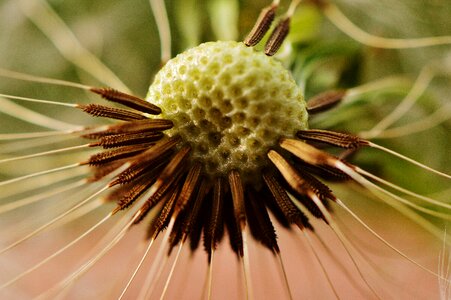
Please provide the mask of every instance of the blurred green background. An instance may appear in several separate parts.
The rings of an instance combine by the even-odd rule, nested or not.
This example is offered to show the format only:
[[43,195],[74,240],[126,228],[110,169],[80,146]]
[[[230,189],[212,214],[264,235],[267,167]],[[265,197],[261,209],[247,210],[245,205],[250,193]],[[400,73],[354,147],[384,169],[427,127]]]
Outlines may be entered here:
[[[331,24],[316,6],[304,1],[294,17],[289,40],[280,52],[279,58],[291,69],[297,81],[305,90],[306,98],[325,90],[351,87],[392,76],[402,76],[403,80],[392,80],[384,87],[358,97],[351,103],[312,119],[312,127],[337,129],[358,133],[369,129],[390,112],[406,96],[415,80],[425,66],[430,65],[436,68],[436,74],[414,108],[394,126],[402,125],[421,120],[450,102],[451,86],[450,76],[451,56],[450,45],[400,50],[375,49],[354,41]],[[106,0],[54,0],[48,2],[84,46],[109,67],[137,95],[144,96],[160,64],[160,44],[155,23],[147,0],[114,1]],[[104,85],[83,70],[64,59],[49,39],[24,14],[23,7],[29,7],[34,15],[38,9],[32,5],[41,2],[33,0],[1,0],[0,5],[0,67],[36,75],[62,79],[94,85]],[[262,8],[271,1],[193,0],[166,1],[172,31],[173,55],[204,41],[220,39],[243,39],[252,26]],[[344,0],[333,2],[356,24],[364,30],[383,37],[410,38],[451,34],[451,3],[446,0],[427,1],[409,0],[392,1]],[[449,120],[428,130],[397,138],[376,141],[445,172],[451,171],[451,137]],[[356,157],[359,164],[393,181],[418,192],[433,193],[449,187],[448,182],[377,151],[365,151]],[[94,97],[76,89],[23,82],[16,80],[0,78],[0,93],[72,102],[100,101]],[[24,104],[32,109],[71,123],[86,125],[98,121],[64,108]],[[21,132],[41,130],[32,125],[2,115],[0,132]],[[281,1],[280,13],[288,7],[289,1]],[[451,115],[448,105],[447,116]]]

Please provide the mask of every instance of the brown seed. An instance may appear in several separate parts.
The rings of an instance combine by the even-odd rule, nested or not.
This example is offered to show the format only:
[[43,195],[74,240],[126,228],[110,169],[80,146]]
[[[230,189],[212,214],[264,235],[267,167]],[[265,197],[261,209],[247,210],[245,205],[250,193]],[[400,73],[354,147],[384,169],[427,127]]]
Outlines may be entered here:
[[289,32],[290,26],[290,19],[291,18],[287,17],[281,20],[277,25],[273,31],[265,46],[265,54],[269,56],[273,56],[280,48],[283,42],[287,36]]
[[246,38],[244,42],[246,46],[254,46],[260,42],[269,29],[275,17],[276,12],[278,5],[272,4],[262,10],[254,26],[251,31]]
[[98,117],[102,117],[120,120],[129,121],[147,119],[144,115],[123,109],[113,108],[96,104],[82,105],[80,104],[76,107],[81,109],[85,112],[93,116]]
[[339,147],[347,149],[355,149],[368,145],[368,142],[356,136],[344,133],[337,132],[325,130],[315,130],[311,129],[309,130],[301,130],[296,133],[297,137],[304,140],[325,143],[330,145]]
[[313,114],[325,111],[330,109],[334,107],[340,103],[346,94],[346,90],[335,90],[331,91],[327,91],[319,94],[310,99],[307,103],[307,109],[308,113]]
[[137,110],[143,112],[151,114],[160,114],[162,109],[140,98],[136,97],[132,95],[126,94],[110,88],[91,88],[91,91],[102,96],[103,98],[108,100],[112,102],[118,103]]

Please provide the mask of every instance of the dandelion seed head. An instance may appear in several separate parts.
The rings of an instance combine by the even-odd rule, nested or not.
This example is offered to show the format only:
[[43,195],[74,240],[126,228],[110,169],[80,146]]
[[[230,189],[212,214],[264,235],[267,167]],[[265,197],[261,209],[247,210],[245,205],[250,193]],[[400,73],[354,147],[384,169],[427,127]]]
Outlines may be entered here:
[[305,102],[302,93],[289,72],[276,60],[238,42],[206,42],[181,54],[167,63],[156,76],[154,83],[150,87],[147,100],[162,108],[163,117],[173,121],[175,125],[168,135],[179,135],[193,148],[192,159],[202,161],[209,176],[224,176],[232,170],[239,169],[245,178],[255,177],[256,173],[265,166],[268,160],[263,159],[270,148],[275,146],[282,135],[292,137],[298,129],[307,129],[307,115]]
[[[0,136],[0,222],[4,228],[0,244],[0,259],[5,268],[0,277],[0,298],[14,299],[34,298],[159,299],[201,298],[210,299],[333,299],[438,298],[437,280],[444,300],[450,283],[444,255],[436,272],[436,239],[443,241],[443,223],[450,223],[449,184],[447,171],[446,130],[451,113],[446,103],[448,36],[439,37],[440,30],[421,33],[417,20],[406,21],[416,3],[408,6],[365,2],[353,13],[353,7],[328,1],[244,1],[150,1],[161,43],[161,55],[155,52],[157,39],[155,27],[143,25],[149,14],[149,3],[101,5],[92,19],[73,11],[95,12],[90,2],[70,1],[63,5],[44,0],[29,6],[28,1],[9,1],[28,21],[3,26],[11,39],[1,53],[7,60],[0,66],[3,130]],[[56,56],[54,47],[69,63],[59,75],[49,74],[48,61],[41,54]],[[242,42],[231,41],[201,42],[234,39],[237,31],[244,37],[257,10],[262,9],[254,28]],[[92,28],[109,29],[92,41]],[[20,52],[24,44],[28,50],[38,48],[42,51]],[[29,83],[12,88],[21,79]],[[186,51],[171,59],[171,52]],[[390,14],[376,15],[390,7]],[[149,89],[145,100],[138,95]],[[110,20],[108,26],[93,26]]]

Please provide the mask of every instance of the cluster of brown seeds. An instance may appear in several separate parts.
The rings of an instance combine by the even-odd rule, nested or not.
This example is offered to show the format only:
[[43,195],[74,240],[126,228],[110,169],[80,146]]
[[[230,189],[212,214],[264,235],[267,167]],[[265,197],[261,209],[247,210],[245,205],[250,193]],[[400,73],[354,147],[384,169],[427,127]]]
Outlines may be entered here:
[[[331,190],[317,178],[348,180],[348,176],[337,165],[339,159],[315,148],[306,142],[352,149],[367,145],[366,141],[346,134],[320,130],[310,130],[306,128],[306,111],[311,114],[323,111],[337,104],[346,93],[342,91],[329,92],[312,99],[305,108],[303,97],[299,95],[293,80],[282,75],[281,84],[289,84],[292,105],[301,116],[301,120],[291,117],[296,128],[285,134],[278,133],[258,155],[255,160],[257,168],[243,171],[238,160],[222,171],[213,171],[204,159],[213,148],[200,151],[197,143],[203,141],[184,129],[195,128],[208,134],[211,130],[237,137],[237,132],[225,132],[230,128],[214,128],[215,118],[210,119],[211,126],[202,126],[202,119],[193,112],[188,118],[181,118],[179,114],[186,115],[183,103],[190,109],[208,98],[212,104],[221,107],[228,103],[238,103],[229,87],[223,88],[219,79],[215,82],[211,82],[220,71],[228,75],[261,73],[255,66],[271,65],[272,70],[278,74],[280,66],[273,63],[272,58],[267,58],[236,43],[217,42],[204,45],[170,61],[157,78],[155,87],[151,86],[147,101],[110,89],[91,89],[108,100],[128,107],[130,109],[114,108],[95,104],[78,106],[88,114],[122,121],[82,136],[96,141],[90,145],[106,149],[83,163],[92,166],[93,172],[92,180],[99,180],[114,171],[126,167],[109,182],[110,192],[108,198],[118,203],[114,213],[132,206],[140,199],[141,207],[137,208],[133,218],[135,224],[143,220],[150,210],[157,209],[157,217],[152,219],[147,235],[153,239],[170,224],[170,250],[180,242],[189,239],[192,250],[197,249],[203,236],[203,246],[211,258],[212,253],[227,231],[231,247],[237,255],[244,256],[243,235],[247,225],[253,237],[275,253],[279,252],[275,230],[269,215],[270,211],[282,226],[313,230],[308,215],[328,221],[325,214],[329,208],[328,201],[336,200]],[[264,10],[255,27],[245,41],[246,46],[252,46],[258,43],[269,28],[277,7],[273,5]],[[290,15],[286,16],[276,28],[268,41],[265,53],[270,56],[276,52],[288,32]],[[261,95],[253,98],[254,84],[250,82],[242,86],[246,80],[235,80],[241,91],[236,97],[244,97],[249,101],[261,101]],[[242,66],[244,62],[234,63],[233,51],[257,58],[249,60],[251,71],[235,70],[235,65]],[[218,68],[216,60],[204,56],[210,52],[212,56],[229,59],[225,71]],[[274,101],[283,105],[285,98],[264,102],[270,115],[276,113],[267,103]],[[169,75],[175,73],[175,85],[162,85]],[[268,77],[261,87],[272,86],[277,79]],[[236,109],[233,105],[217,118],[225,118]],[[263,123],[265,128],[274,130],[279,124]],[[196,73],[195,78],[186,78],[187,72]],[[228,163],[229,157],[223,157],[219,165]],[[154,99],[165,111],[150,103]],[[156,119],[152,115],[163,114],[163,119]],[[237,150],[227,146],[229,153]],[[295,201],[299,202],[303,209],[295,205]],[[209,85],[203,84],[204,80],[211,81]],[[245,146],[243,151],[253,151]]]
[[[158,209],[158,217],[152,219],[149,229],[149,237],[155,238],[172,220],[171,249],[181,241],[189,239],[192,251],[198,248],[202,235],[204,248],[210,255],[227,231],[232,248],[239,256],[243,255],[243,232],[247,224],[253,237],[274,252],[279,252],[275,230],[268,214],[269,210],[283,227],[296,226],[313,230],[308,218],[293,202],[292,196],[303,205],[310,215],[327,221],[321,209],[329,207],[328,201],[336,199],[330,189],[316,177],[343,180],[349,178],[334,165],[338,159],[307,144],[307,142],[327,144],[349,149],[355,149],[367,143],[359,138],[345,134],[321,130],[299,130],[296,134],[297,138],[281,138],[276,149],[269,150],[263,160],[268,160],[268,167],[261,173],[262,186],[246,184],[239,170],[233,170],[222,176],[211,176],[205,171],[201,161],[190,159],[191,147],[178,136],[169,137],[163,132],[174,127],[170,120],[152,118],[149,114],[160,114],[160,109],[141,99],[109,89],[93,89],[92,91],[111,101],[127,106],[132,109],[113,108],[101,105],[89,105],[79,107],[89,114],[123,121],[83,136],[94,140],[90,145],[105,148],[102,152],[91,156],[84,164],[89,164],[93,170],[93,180],[98,180],[127,164],[125,169],[111,180],[109,199],[117,202],[116,212],[130,207],[143,195],[147,196],[144,205],[138,208],[133,223],[139,223],[151,209]],[[328,93],[322,102],[329,106],[331,97]],[[318,104],[317,99],[313,104],[316,111]]]

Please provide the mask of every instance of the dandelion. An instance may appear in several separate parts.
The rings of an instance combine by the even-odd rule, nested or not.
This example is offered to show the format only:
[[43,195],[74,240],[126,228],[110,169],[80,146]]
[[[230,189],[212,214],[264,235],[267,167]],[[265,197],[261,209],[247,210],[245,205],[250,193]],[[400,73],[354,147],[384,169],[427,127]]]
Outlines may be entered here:
[[[242,42],[236,40],[239,2],[216,0],[206,4],[214,32],[222,41],[200,43],[202,11],[195,1],[167,2],[181,11],[166,10],[164,1],[150,1],[160,39],[160,64],[144,99],[136,95],[83,44],[96,46],[98,38],[94,29],[82,44],[60,16],[70,17],[65,5],[23,0],[5,3],[4,11],[29,25],[31,20],[57,50],[56,56],[72,63],[79,80],[53,79],[0,68],[0,76],[13,85],[19,82],[45,89],[26,97],[20,92],[2,92],[0,111],[4,114],[1,153],[0,210],[2,227],[0,292],[3,297],[15,299],[30,298],[208,298],[376,298],[447,297],[449,284],[446,247],[439,256],[444,224],[451,219],[448,197],[450,175],[446,174],[448,134],[446,121],[451,117],[450,106],[429,90],[446,90],[450,36],[387,38],[372,35],[355,25],[339,7],[326,1],[294,1],[265,3],[256,23],[243,25],[249,33]],[[384,49],[445,48],[419,68],[415,82],[399,76],[361,79],[354,69],[362,66],[357,42],[371,47],[366,54],[391,57]],[[343,43],[321,45],[319,25],[323,17],[329,20],[328,29],[336,28],[350,39]],[[172,36],[187,49],[172,59]],[[392,96],[402,102],[377,105],[371,101]],[[180,22],[179,33],[171,33],[168,14]],[[112,15],[123,15],[122,4],[111,5]],[[424,164],[415,157],[421,157],[439,167],[440,171]],[[132,73],[151,75],[139,66]],[[26,51],[41,51],[27,44]],[[111,47],[137,47],[128,43]],[[242,10],[251,9],[251,3],[245,3]],[[86,9],[96,9],[96,4],[87,4]],[[393,149],[407,150],[409,156]]]

